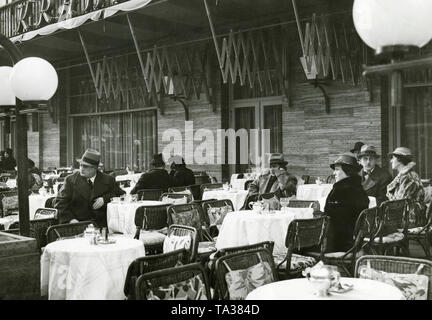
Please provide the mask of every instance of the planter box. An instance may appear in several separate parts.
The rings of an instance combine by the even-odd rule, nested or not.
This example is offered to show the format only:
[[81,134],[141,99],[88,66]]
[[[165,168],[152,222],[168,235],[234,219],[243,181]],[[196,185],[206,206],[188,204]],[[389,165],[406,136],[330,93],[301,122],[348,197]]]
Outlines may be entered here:
[[0,300],[9,299],[40,299],[40,256],[35,239],[9,233],[0,232]]

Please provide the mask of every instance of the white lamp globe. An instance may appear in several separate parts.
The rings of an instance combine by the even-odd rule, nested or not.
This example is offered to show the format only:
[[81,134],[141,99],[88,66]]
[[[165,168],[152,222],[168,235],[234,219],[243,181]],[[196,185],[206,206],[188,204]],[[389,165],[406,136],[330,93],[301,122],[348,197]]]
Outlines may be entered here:
[[432,0],[355,0],[353,6],[353,18],[355,27],[359,35],[366,44],[377,51],[377,53],[381,51],[383,47],[390,46],[412,46],[421,47],[427,44],[432,38]]
[[1,106],[15,105],[15,102],[16,104],[14,92],[12,90],[9,78],[12,70],[12,67],[4,66],[0,68],[0,106]]
[[29,57],[21,60],[15,64],[10,75],[10,81],[12,89],[16,97],[23,101],[48,101],[56,92],[58,85],[58,79],[57,72],[51,64],[42,58],[34,57]]

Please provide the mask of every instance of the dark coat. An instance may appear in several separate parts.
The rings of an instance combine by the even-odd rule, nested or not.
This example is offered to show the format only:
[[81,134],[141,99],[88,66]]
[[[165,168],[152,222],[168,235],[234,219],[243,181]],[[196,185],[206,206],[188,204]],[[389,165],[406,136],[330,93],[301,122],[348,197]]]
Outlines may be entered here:
[[135,186],[131,191],[131,194],[136,194],[139,190],[146,189],[166,189],[173,186],[173,182],[172,178],[165,169],[152,169],[147,172],[142,174],[139,180]]
[[375,197],[377,201],[377,206],[379,206],[383,201],[387,200],[386,194],[387,192],[387,185],[392,181],[392,177],[388,171],[382,168],[377,165],[367,179],[365,179],[365,172],[363,169],[361,170],[362,182],[363,189],[365,190],[367,195],[370,196]]
[[[65,182],[54,202],[54,206],[58,211],[59,223],[68,223],[71,219],[76,219],[80,221],[93,220],[97,226],[107,226],[106,215],[107,204],[114,197],[118,197],[126,192],[120,189],[116,183],[115,178],[101,172],[97,171],[93,187],[93,191],[89,186],[85,177],[81,176],[79,172],[73,173],[65,178]],[[99,210],[93,210],[91,207],[94,201],[97,197],[103,197],[104,201],[104,205]]]
[[369,205],[369,199],[361,184],[361,177],[356,175],[357,176],[348,177],[335,183],[326,200],[324,211],[330,218],[330,224],[327,237],[327,252],[346,251],[352,247],[353,243],[353,236],[355,224],[358,217],[362,210],[367,209]]
[[195,177],[193,171],[188,168],[184,167],[186,166],[177,165],[175,169],[170,172],[170,175],[172,178],[174,186],[185,186],[194,185],[195,183]]
[[9,157],[4,159],[2,162],[1,170],[7,171],[11,171],[15,170],[16,165],[16,161],[14,157],[13,156],[9,156]]

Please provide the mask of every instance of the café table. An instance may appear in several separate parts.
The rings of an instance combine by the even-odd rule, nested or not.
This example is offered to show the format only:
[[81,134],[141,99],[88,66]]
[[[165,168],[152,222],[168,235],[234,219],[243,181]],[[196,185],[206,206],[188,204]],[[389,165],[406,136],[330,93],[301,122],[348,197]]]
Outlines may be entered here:
[[134,234],[136,230],[135,221],[135,212],[138,207],[143,206],[155,206],[164,204],[164,202],[159,201],[141,200],[143,201],[127,202],[123,201],[117,202],[112,202],[108,203],[107,208],[107,219],[108,229],[112,232],[119,232],[125,234]]
[[236,211],[227,213],[224,219],[217,238],[216,245],[217,249],[254,244],[265,241],[274,241],[274,255],[286,253],[285,240],[289,224],[295,219],[304,219],[313,218],[313,208],[286,208],[286,212],[276,211],[272,211],[275,213],[259,213],[249,210]]
[[233,190],[235,189],[228,190],[224,190],[220,189],[222,190],[208,190],[204,191],[202,196],[202,200],[215,199],[220,200],[224,199],[228,199],[232,201],[234,208],[236,211],[240,210],[244,203],[246,199],[248,192],[247,190]]
[[355,278],[351,278],[341,277],[341,284],[353,284],[353,289],[344,293],[331,293],[327,296],[321,297],[315,294],[315,290],[312,284],[305,278],[300,278],[280,281],[271,283],[257,288],[249,293],[245,300],[403,300],[405,299],[401,291],[397,288],[388,284],[374,280]]
[[133,260],[139,257],[145,256],[145,250],[142,242],[122,235],[114,235],[109,237],[117,241],[113,244],[105,244],[91,245],[87,239],[83,238],[66,239],[52,242],[46,246],[41,258],[41,292],[42,296],[48,295],[48,300],[121,300],[126,298],[123,291],[128,267]]
[[302,184],[297,187],[296,199],[301,200],[318,200],[322,198],[327,198],[328,194],[329,194],[333,187],[333,184]]

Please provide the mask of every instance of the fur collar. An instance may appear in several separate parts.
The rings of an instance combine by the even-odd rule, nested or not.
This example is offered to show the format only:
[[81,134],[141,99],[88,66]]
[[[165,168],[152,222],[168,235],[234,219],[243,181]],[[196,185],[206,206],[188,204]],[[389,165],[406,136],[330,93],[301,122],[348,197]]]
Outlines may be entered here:
[[411,162],[409,163],[405,166],[402,169],[399,173],[399,175],[405,175],[410,171],[416,166],[416,163],[415,162]]

